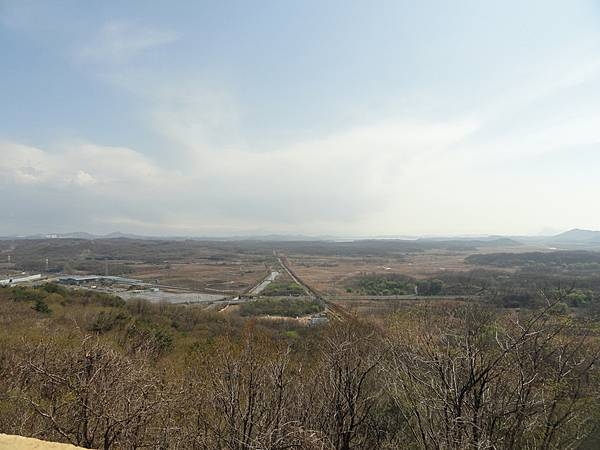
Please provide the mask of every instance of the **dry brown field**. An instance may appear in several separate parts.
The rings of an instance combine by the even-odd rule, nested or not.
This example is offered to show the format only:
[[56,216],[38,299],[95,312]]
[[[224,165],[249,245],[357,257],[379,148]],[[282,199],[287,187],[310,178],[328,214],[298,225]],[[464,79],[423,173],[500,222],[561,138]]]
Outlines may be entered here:
[[270,272],[267,265],[258,261],[226,261],[212,263],[206,262],[174,263],[158,265],[152,264],[142,264],[134,266],[134,271],[131,276],[142,280],[149,281],[159,280],[159,284],[170,285],[200,291],[230,293],[236,293],[245,291],[256,285]]
[[309,242],[231,241],[155,241],[120,239],[91,241],[68,239],[44,240],[0,241],[0,251],[3,257],[11,256],[12,260],[0,263],[3,275],[23,272],[36,273],[45,271],[45,257],[49,259],[51,272],[59,274],[100,274],[119,275],[151,282],[158,280],[159,284],[209,293],[241,294],[255,286],[273,269],[282,272],[278,281],[289,281],[277,262],[274,252],[286,255],[292,269],[306,284],[327,295],[345,295],[349,280],[364,274],[399,274],[418,279],[432,278],[443,272],[463,272],[477,268],[465,262],[465,258],[474,253],[519,252],[546,250],[525,245],[496,247],[486,244],[479,248],[460,242],[456,248],[447,243],[422,243],[407,241]]
[[332,302],[343,308],[350,313],[360,317],[369,317],[375,320],[380,319],[384,319],[395,312],[408,308],[425,307],[428,305],[441,305],[454,306],[463,303],[468,300],[463,300],[429,299],[424,298],[417,300],[394,300],[390,299],[382,300],[337,300]]
[[[520,246],[512,248],[502,247],[503,248],[491,247],[483,249],[463,251],[430,250],[405,254],[393,257],[363,256],[359,257],[351,256],[317,256],[288,254],[288,259],[293,269],[302,280],[319,291],[331,295],[346,295],[346,283],[351,278],[366,274],[399,274],[421,279],[433,277],[445,271],[457,272],[473,270],[475,266],[465,263],[465,258],[475,253],[514,252],[532,251],[531,247]],[[493,270],[500,270],[496,266]]]

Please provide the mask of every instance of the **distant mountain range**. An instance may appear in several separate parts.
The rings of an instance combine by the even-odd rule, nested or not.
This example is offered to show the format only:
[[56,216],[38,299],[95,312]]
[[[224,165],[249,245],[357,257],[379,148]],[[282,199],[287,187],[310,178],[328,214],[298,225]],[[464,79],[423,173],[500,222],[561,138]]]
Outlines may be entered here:
[[526,244],[534,244],[550,246],[570,247],[585,246],[600,246],[600,231],[580,229],[573,229],[553,236],[502,236],[498,235],[469,237],[465,236],[432,237],[414,238],[406,236],[343,237],[327,236],[285,235],[276,234],[247,236],[211,237],[187,236],[146,236],[129,233],[115,232],[104,235],[97,235],[85,232],[77,232],[58,234],[39,234],[23,236],[10,236],[0,237],[0,240],[31,239],[83,239],[87,240],[110,239],[167,240],[186,240],[228,241],[245,240],[270,241],[341,241],[390,240],[424,242],[462,242],[477,246],[497,246],[511,247]]
[[568,243],[600,243],[600,231],[596,231],[580,229],[573,229],[566,232],[557,235],[552,238],[553,242]]
[[74,232],[72,233],[68,233],[60,234],[56,233],[27,235],[25,236],[8,236],[0,238],[1,239],[83,239],[87,240],[102,239],[127,238],[136,239],[152,239],[148,237],[132,234],[128,234],[119,232],[115,232],[104,235],[96,235],[85,232]]
[[[252,240],[271,241],[320,241],[339,240],[338,237],[329,236],[282,235],[276,234],[262,235],[209,237],[207,236],[155,236],[139,235],[130,233],[114,232],[104,235],[98,235],[85,232],[73,232],[71,233],[54,233],[44,234],[40,233],[31,235],[19,236],[0,236],[0,240],[14,240],[25,239],[29,240],[44,239],[78,239],[89,240],[112,239],[160,240],[180,241],[185,240],[224,241]],[[354,239],[342,239],[345,240],[356,240]]]

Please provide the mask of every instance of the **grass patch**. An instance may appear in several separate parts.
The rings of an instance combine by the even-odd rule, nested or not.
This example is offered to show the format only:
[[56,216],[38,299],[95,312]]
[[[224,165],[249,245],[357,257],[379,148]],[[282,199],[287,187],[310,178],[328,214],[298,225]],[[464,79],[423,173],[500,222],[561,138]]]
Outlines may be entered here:
[[254,301],[245,303],[240,306],[240,315],[245,317],[250,316],[272,315],[286,317],[295,317],[302,316],[319,312],[323,310],[323,306],[315,301],[309,300],[273,298],[274,299],[261,299]]
[[269,296],[302,296],[306,294],[303,288],[293,281],[273,281],[263,290],[262,295]]

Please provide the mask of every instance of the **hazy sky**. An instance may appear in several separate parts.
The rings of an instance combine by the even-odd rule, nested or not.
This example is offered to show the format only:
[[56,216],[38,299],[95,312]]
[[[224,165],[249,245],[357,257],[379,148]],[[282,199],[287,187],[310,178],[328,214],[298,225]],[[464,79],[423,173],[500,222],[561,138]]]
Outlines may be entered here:
[[271,1],[104,1],[100,2],[0,0],[0,235],[75,231],[186,235],[219,235],[272,233],[332,234],[336,235],[536,233],[578,227],[600,229],[600,4],[596,1]]

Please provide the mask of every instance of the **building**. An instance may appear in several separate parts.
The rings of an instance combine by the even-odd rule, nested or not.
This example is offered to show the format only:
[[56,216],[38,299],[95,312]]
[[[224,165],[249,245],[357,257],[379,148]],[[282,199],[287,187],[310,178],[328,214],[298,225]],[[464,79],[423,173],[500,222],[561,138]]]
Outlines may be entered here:
[[41,280],[43,275],[39,274],[34,274],[36,275],[32,275],[23,277],[15,277],[2,280],[0,280],[0,285],[5,286],[15,285],[15,284],[31,282]]

